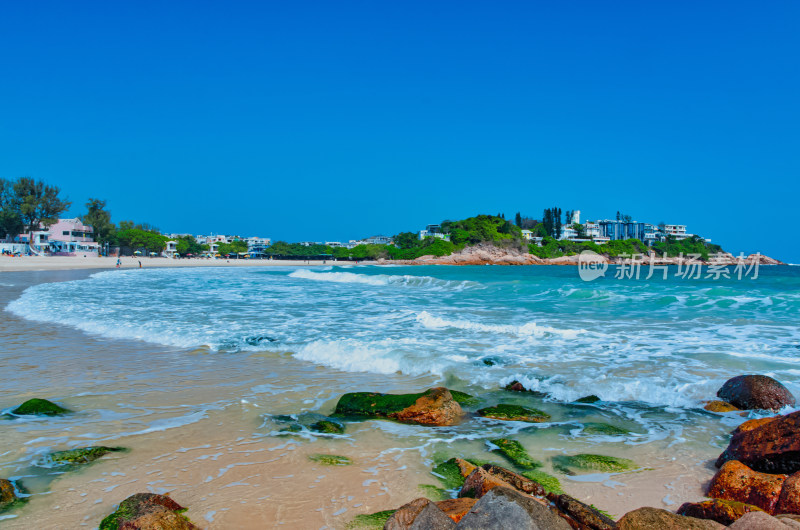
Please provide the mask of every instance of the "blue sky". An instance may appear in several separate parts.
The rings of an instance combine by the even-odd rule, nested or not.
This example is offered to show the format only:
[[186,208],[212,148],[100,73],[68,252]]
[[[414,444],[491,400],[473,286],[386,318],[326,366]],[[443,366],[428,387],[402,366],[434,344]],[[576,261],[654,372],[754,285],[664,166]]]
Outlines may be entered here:
[[79,215],[88,196],[106,198],[115,220],[147,221],[169,232],[234,233],[290,240],[340,240],[419,229],[427,223],[485,213],[525,214],[538,218],[545,207],[581,210],[584,218],[611,218],[619,210],[641,221],[680,223],[733,251],[760,252],[800,263],[800,241],[794,226],[800,174],[800,4],[795,1],[751,2],[468,2],[5,2],[0,22],[0,177],[31,176],[62,187]]

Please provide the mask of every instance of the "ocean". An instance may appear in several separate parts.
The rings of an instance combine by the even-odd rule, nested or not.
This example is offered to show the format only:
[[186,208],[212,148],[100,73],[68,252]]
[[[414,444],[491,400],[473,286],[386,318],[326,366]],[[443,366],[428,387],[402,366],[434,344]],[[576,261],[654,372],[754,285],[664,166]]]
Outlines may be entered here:
[[[714,470],[708,464],[726,444],[728,431],[755,413],[714,415],[701,407],[730,376],[753,373],[771,375],[800,397],[800,267],[761,267],[757,277],[683,278],[672,267],[667,278],[614,278],[615,268],[590,283],[581,280],[575,267],[541,266],[512,267],[380,266],[290,268],[276,267],[115,270],[80,275],[66,281],[16,280],[18,291],[8,299],[2,364],[9,373],[0,390],[4,410],[10,410],[24,396],[42,395],[84,411],[78,418],[5,422],[0,433],[19,447],[0,453],[0,476],[27,477],[42,496],[35,503],[45,507],[57,484],[77,481],[31,471],[46,451],[100,443],[134,447],[118,464],[138,462],[136,447],[160,443],[163,466],[147,462],[155,476],[190,464],[178,457],[190,447],[204,447],[195,485],[189,479],[153,481],[129,472],[117,484],[187,492],[206,526],[232,524],[223,514],[238,509],[230,498],[219,494],[212,504],[205,489],[226,487],[212,454],[227,454],[227,465],[247,467],[249,460],[231,456],[241,444],[279,452],[335,450],[353,457],[361,475],[373,467],[383,490],[373,491],[358,478],[347,479],[369,499],[322,503],[315,525],[335,527],[356,513],[412,495],[418,483],[437,484],[429,469],[439,459],[458,455],[497,459],[491,440],[503,436],[518,440],[553,473],[552,456],[588,452],[633,458],[641,467],[638,474],[559,476],[567,492],[599,499],[616,511],[658,501],[664,508],[695,495]],[[308,432],[282,434],[275,415],[308,412],[330,414],[340,394],[353,391],[418,392],[435,385],[471,393],[489,405],[501,402],[537,407],[552,415],[551,423],[529,424],[472,418],[455,427],[434,428],[375,421],[349,425],[345,435],[324,436]],[[290,455],[283,462],[296,478],[318,476]],[[110,509],[111,494],[101,495],[86,525]],[[508,392],[502,388],[514,380],[542,394]],[[574,400],[591,395],[601,398],[596,404],[576,404]],[[258,511],[256,491],[242,497]],[[285,515],[290,527],[306,511]],[[655,483],[649,496],[636,490]],[[91,474],[110,467],[94,463]],[[619,429],[598,431],[598,423]]]

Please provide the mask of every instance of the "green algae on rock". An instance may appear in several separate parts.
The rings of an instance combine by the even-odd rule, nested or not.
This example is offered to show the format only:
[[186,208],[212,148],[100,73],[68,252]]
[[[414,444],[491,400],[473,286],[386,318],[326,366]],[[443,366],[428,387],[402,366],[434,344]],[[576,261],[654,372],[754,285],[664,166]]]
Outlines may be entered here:
[[598,435],[621,436],[631,434],[629,430],[605,423],[599,422],[588,422],[581,424],[583,425],[582,434]]
[[434,485],[426,484],[422,484],[418,486],[419,490],[423,492],[425,497],[431,500],[435,501],[439,501],[449,499],[453,497],[445,490],[441,488]]
[[34,398],[25,402],[10,412],[13,414],[19,416],[27,415],[50,416],[58,416],[73,412],[45,399],[38,398]]
[[117,530],[121,528],[157,528],[161,530],[194,530],[198,528],[182,514],[187,510],[167,496],[148,493],[139,493],[131,496],[122,501],[114,512],[103,519],[99,526],[99,530]]
[[517,405],[503,404],[498,405],[478,410],[478,414],[483,417],[500,420],[509,421],[520,421],[534,423],[540,423],[549,420],[550,416],[542,411]]
[[349,416],[392,419],[403,423],[413,423],[422,425],[437,426],[453,425],[461,421],[463,411],[460,405],[447,388],[437,387],[418,394],[401,394],[397,395],[368,392],[349,393],[345,394],[339,399],[334,413],[336,417]]
[[90,463],[96,460],[110,452],[119,452],[128,451],[128,449],[121,447],[93,446],[53,452],[47,455],[43,463],[45,467],[54,466],[76,466]]
[[6,479],[0,479],[0,513],[7,511],[27,502],[29,497],[25,496],[19,496],[17,492],[24,494],[26,492],[23,487],[19,484]]
[[491,443],[497,446],[497,450],[509,460],[517,466],[524,469],[532,469],[543,466],[542,463],[532,458],[518,441],[502,438],[490,440]]
[[364,514],[358,515],[346,526],[347,530],[382,530],[387,520],[394,514],[396,510],[387,510],[385,511],[378,512],[371,514]]
[[349,465],[353,463],[351,459],[347,457],[338,455],[322,454],[313,454],[308,457],[311,461],[324,465],[331,466],[342,466]]
[[542,486],[546,493],[551,493],[559,495],[564,493],[559,480],[555,477],[549,474],[539,470],[529,470],[521,472],[521,475],[537,483]]
[[476,397],[466,393],[453,390],[449,390],[454,400],[458,402],[460,405],[469,406],[474,406],[480,403],[480,399],[476,398]]
[[552,458],[553,464],[555,469],[568,475],[575,475],[574,470],[609,472],[620,472],[634,469],[638,466],[631,460],[608,456],[592,454],[580,454],[572,456],[562,455],[556,456]]
[[463,484],[465,479],[462,475],[460,467],[457,463],[455,458],[450,459],[440,463],[433,468],[432,472],[440,481],[443,484],[444,488],[450,490],[460,488]]
[[401,394],[397,395],[368,392],[345,393],[338,401],[334,414],[344,416],[388,417],[390,414],[399,412],[415,403],[418,398],[422,397],[426,393],[410,394]]
[[585,396],[574,401],[574,403],[587,404],[592,404],[601,401],[601,400],[598,396],[594,395],[588,395],[590,396]]
[[324,434],[343,434],[345,431],[345,426],[340,422],[321,414],[309,412],[305,412],[297,415],[275,415],[270,418],[276,423],[287,425],[279,430],[282,433],[293,433],[302,432],[306,430],[313,432]]

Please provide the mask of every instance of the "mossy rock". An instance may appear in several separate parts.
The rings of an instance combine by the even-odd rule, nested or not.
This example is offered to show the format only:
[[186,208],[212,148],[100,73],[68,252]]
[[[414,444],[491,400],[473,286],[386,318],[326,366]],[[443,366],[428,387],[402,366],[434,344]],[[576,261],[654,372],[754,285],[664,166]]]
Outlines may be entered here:
[[620,436],[632,434],[629,430],[605,423],[599,422],[588,422],[581,424],[583,425],[582,434],[595,435]]
[[56,466],[76,466],[90,463],[111,452],[123,452],[129,450],[122,447],[93,446],[62,451],[58,451],[48,454],[44,462],[45,465]]
[[13,509],[27,502],[29,497],[25,496],[19,496],[18,493],[22,494],[26,494],[27,492],[20,483],[16,483],[6,479],[0,479],[0,513]]
[[341,423],[321,414],[309,412],[305,412],[297,415],[276,415],[271,418],[275,423],[286,424],[286,426],[281,428],[279,432],[286,433],[294,433],[301,432],[305,430],[325,434],[343,434],[345,431],[345,426]]
[[19,416],[27,415],[48,416],[58,416],[73,412],[45,399],[35,398],[27,401],[22,404],[10,412],[13,414]]
[[461,405],[466,406],[474,406],[480,403],[479,399],[469,394],[460,391],[450,390],[453,399]]
[[595,395],[590,395],[578,399],[573,403],[588,404],[592,404],[598,402],[602,400],[597,396]]
[[184,514],[186,510],[168,496],[148,493],[139,493],[131,496],[122,501],[114,512],[103,519],[99,526],[99,530],[117,530],[122,526],[133,528],[144,528],[138,524],[143,522],[136,519],[143,518],[147,519],[147,528],[157,528],[167,530],[198,530],[197,526],[193,525]]
[[360,392],[344,394],[338,401],[334,414],[340,416],[381,417],[387,417],[391,414],[399,412],[415,404],[416,400],[428,393],[427,392],[415,394],[385,394],[369,392]]
[[418,485],[418,489],[423,492],[424,496],[429,499],[435,502],[452,498],[450,494],[446,490],[436,486],[427,484]]
[[549,474],[539,470],[528,470],[522,472],[521,475],[534,481],[541,485],[544,490],[548,493],[553,493],[559,495],[564,493],[559,480],[555,477]]
[[498,447],[497,451],[518,467],[525,469],[532,469],[543,466],[542,463],[532,458],[518,441],[504,438],[490,440],[490,442]]
[[622,472],[634,469],[638,466],[631,460],[608,456],[592,454],[580,454],[572,456],[562,455],[553,457],[552,461],[555,469],[568,475],[575,475],[575,470],[588,471],[613,472]]
[[544,422],[550,419],[549,415],[542,411],[517,405],[503,404],[498,405],[478,410],[478,414],[483,417],[500,420],[509,421],[520,421],[534,423],[539,423]]
[[505,386],[504,389],[508,391],[521,392],[525,392],[531,394],[536,397],[540,397],[543,398],[549,395],[545,392],[528,389],[521,383],[515,380]]
[[433,468],[432,472],[441,482],[445,489],[450,490],[459,488],[464,484],[465,478],[461,474],[460,468],[456,462],[454,457],[448,460],[439,464]]
[[346,526],[347,530],[382,530],[386,522],[397,510],[387,510],[385,511],[378,512],[371,514],[364,514],[358,515]]
[[351,459],[347,457],[338,455],[322,454],[313,454],[308,457],[311,461],[318,463],[322,465],[333,466],[342,466],[349,465],[353,463]]

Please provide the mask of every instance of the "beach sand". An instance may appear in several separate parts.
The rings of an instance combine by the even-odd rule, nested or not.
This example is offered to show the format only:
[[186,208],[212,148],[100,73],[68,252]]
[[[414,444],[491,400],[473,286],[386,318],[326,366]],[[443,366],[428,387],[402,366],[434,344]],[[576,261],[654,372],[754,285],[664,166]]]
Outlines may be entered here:
[[[0,424],[4,452],[0,460],[0,476],[8,476],[32,455],[79,445],[123,445],[132,451],[112,454],[86,468],[57,476],[50,482],[18,472],[36,493],[30,503],[0,524],[8,529],[93,528],[123,499],[136,492],[168,493],[188,509],[187,515],[202,528],[345,528],[355,515],[391,509],[424,495],[418,484],[439,485],[430,473],[432,456],[397,433],[403,429],[415,429],[435,438],[442,432],[430,427],[405,426],[386,421],[350,423],[345,437],[306,439],[300,437],[270,435],[264,425],[263,414],[287,414],[305,410],[331,411],[342,391],[375,390],[400,393],[435,386],[436,378],[340,372],[295,359],[287,353],[254,353],[230,355],[220,363],[220,353],[164,347],[150,343],[94,337],[68,327],[22,320],[4,311],[0,326],[4,372],[15,375],[0,386],[0,408],[6,409],[33,397],[48,397],[78,412],[77,417]],[[665,447],[620,446],[618,456],[629,456],[650,470],[580,481],[562,477],[563,489],[578,498],[618,516],[643,505],[675,510],[680,503],[702,499],[704,485],[714,473],[709,461],[720,449],[708,446],[706,454]],[[31,284],[86,278],[92,270],[40,272],[2,272],[1,308]],[[8,258],[1,266],[23,268],[113,267],[115,258]],[[143,259],[144,266],[228,266],[218,261]],[[324,467],[309,460],[309,454],[328,453],[351,457],[352,466]],[[245,262],[241,265],[283,265],[287,262]],[[126,258],[123,263],[130,268],[136,260]]]

